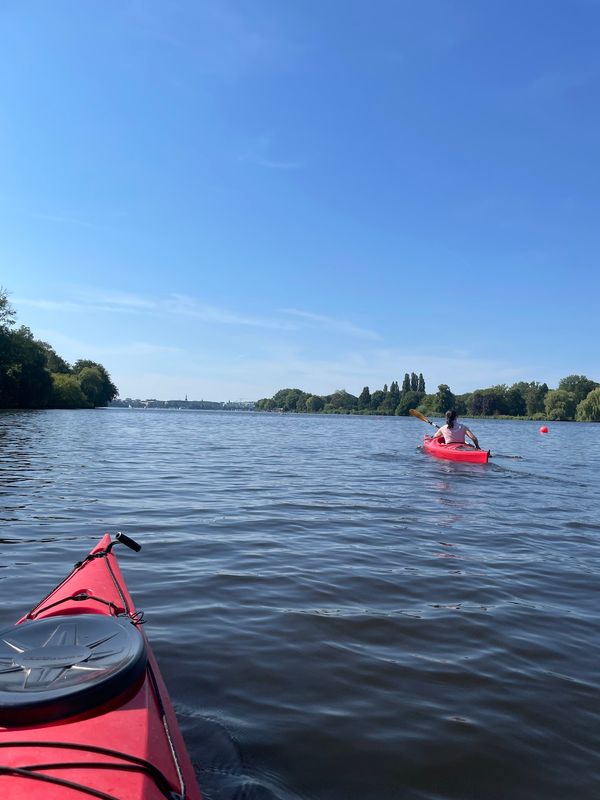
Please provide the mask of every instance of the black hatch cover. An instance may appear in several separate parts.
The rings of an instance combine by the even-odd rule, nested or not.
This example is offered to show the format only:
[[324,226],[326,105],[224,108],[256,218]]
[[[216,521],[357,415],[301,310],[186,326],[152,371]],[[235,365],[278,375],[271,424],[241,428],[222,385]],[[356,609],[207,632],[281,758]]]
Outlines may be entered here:
[[88,711],[121,693],[139,679],[145,670],[147,661],[144,637],[128,617],[117,618],[96,613],[68,616],[55,616],[23,623],[0,632],[0,725],[15,726],[37,724]]

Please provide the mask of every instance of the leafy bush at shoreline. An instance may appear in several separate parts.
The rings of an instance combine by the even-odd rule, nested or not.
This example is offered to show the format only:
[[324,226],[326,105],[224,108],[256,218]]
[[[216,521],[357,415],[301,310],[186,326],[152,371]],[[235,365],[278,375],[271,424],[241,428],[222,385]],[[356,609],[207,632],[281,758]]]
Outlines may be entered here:
[[600,422],[600,388],[594,388],[578,405],[576,411],[576,419],[579,421],[587,421]]
[[15,329],[15,313],[8,301],[7,292],[0,287],[0,408],[91,408],[105,405],[117,395],[117,390],[105,368],[99,363],[83,359],[79,360],[72,366],[59,356],[49,344],[35,339],[30,329],[23,325]]

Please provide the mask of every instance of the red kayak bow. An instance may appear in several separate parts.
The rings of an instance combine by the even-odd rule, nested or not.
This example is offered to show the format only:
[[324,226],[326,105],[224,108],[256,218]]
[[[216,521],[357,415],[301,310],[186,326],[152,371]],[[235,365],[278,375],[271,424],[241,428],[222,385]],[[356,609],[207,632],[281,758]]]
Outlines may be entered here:
[[84,800],[201,800],[199,788],[163,679],[141,625],[142,614],[136,611],[112,549],[118,541],[138,551],[140,546],[120,533],[113,542],[107,533],[84,560],[76,565],[70,575],[12,628],[0,632],[0,797],[4,800]]

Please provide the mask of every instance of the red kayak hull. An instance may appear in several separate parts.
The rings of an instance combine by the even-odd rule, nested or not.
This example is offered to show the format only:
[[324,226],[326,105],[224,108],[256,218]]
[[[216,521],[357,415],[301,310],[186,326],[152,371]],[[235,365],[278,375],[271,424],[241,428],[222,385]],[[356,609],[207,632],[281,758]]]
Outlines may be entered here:
[[426,452],[438,458],[454,461],[468,463],[478,463],[482,464],[487,463],[490,455],[490,451],[479,450],[470,445],[464,444],[446,444],[437,437],[432,437],[425,435],[424,440],[423,447]]
[[[130,686],[101,706],[74,716],[34,725],[0,727],[0,797],[4,800],[89,800],[93,797],[127,800],[165,800],[170,790],[173,798],[184,800],[201,800],[200,790],[164,683],[123,578],[116,558],[109,547],[111,540],[107,533],[90,553],[101,556],[83,562],[36,607],[18,622],[15,632],[37,620],[53,617],[60,623],[79,614],[101,614],[109,616],[128,616],[144,639],[147,657],[145,672]],[[144,764],[152,765],[156,771],[144,768]],[[74,595],[88,598],[74,600]]]

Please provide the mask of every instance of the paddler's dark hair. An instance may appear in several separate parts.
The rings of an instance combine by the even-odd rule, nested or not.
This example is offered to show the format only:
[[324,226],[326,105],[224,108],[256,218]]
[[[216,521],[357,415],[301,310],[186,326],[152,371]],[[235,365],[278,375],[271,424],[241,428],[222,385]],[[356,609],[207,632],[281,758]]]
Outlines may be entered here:
[[454,427],[454,423],[456,419],[457,415],[456,411],[453,409],[447,411],[445,416],[446,418],[446,422],[449,428],[451,429]]

